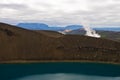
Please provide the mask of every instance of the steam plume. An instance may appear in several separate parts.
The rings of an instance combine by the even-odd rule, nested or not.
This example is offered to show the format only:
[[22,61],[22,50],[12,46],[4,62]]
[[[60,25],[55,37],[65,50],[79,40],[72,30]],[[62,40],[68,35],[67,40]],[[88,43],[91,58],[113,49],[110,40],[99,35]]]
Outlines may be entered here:
[[84,26],[84,28],[86,32],[85,36],[86,34],[88,36],[100,38],[101,36],[97,33],[96,32],[96,31],[91,28],[87,26]]
[[84,23],[86,22],[82,23],[85,31],[86,31],[86,34],[85,35],[87,36],[99,38],[102,37],[97,33],[96,32],[96,31],[89,27],[88,23]]

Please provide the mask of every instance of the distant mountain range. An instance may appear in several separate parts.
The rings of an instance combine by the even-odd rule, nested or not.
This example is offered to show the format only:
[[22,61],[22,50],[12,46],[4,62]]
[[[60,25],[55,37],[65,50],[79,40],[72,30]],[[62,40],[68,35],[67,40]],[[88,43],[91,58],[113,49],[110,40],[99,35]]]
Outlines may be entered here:
[[[71,30],[75,30],[83,28],[83,26],[81,25],[70,25],[63,27],[50,27],[49,25],[42,23],[18,23],[20,24],[15,25],[26,29],[35,30],[45,30],[58,31]],[[94,28],[92,29],[98,30],[111,31],[120,31],[120,27],[116,28],[113,28],[109,27],[107,28]]]
[[114,27],[116,28],[110,27],[106,28],[93,28],[93,29],[98,30],[102,31],[100,30],[105,31],[114,31],[119,32],[120,31],[120,27]]
[[[39,32],[39,29],[41,33],[42,31],[41,30],[54,31],[55,31],[65,34],[80,35],[85,35],[86,31],[84,29],[82,25],[69,25],[65,27],[50,27],[46,24],[42,23],[19,23],[17,26],[27,29],[32,30],[37,30],[35,31]],[[98,32],[96,33],[99,33],[102,37],[103,38],[112,39],[110,40],[119,41],[120,43],[120,28],[112,28],[108,27],[110,28],[92,28]]]
[[74,30],[79,29],[83,27],[82,25],[69,25],[65,27],[50,27],[47,25],[43,23],[19,23],[17,26],[28,29],[33,30],[48,30],[57,31],[70,30]]

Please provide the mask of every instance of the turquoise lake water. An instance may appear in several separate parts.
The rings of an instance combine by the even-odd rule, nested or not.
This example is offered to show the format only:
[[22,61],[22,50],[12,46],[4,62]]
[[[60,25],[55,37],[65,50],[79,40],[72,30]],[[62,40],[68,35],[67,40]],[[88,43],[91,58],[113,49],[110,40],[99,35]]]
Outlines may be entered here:
[[55,62],[57,63],[40,63],[24,64],[0,64],[0,80],[120,80],[120,65],[105,64],[97,63],[78,63],[80,62],[73,63],[69,63],[71,62],[67,63],[63,62],[63,63],[58,62],[60,63]]

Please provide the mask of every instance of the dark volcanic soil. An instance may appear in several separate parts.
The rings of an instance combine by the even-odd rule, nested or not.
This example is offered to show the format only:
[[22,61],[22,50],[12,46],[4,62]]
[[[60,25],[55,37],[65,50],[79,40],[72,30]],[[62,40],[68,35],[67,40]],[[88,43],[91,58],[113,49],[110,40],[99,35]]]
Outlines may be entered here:
[[66,60],[70,61],[79,60],[95,61],[110,62],[120,63],[120,43],[105,39],[95,38],[85,36],[75,35],[63,35],[59,33],[50,31],[32,31],[16,27],[17,26],[7,25],[9,24],[0,23],[0,60],[1,62],[6,61],[18,61],[22,60],[29,61],[36,61],[53,60],[57,61],[62,60]]

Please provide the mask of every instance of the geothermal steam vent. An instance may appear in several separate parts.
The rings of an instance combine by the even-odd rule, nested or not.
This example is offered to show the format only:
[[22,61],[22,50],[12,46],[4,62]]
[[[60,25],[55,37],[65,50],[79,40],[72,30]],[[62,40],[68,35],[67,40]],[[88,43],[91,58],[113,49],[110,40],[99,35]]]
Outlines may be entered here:
[[83,25],[85,32],[86,30],[86,34],[85,35],[92,37],[100,38],[101,36],[97,33],[95,33],[97,32],[88,26],[86,24],[84,27]]

